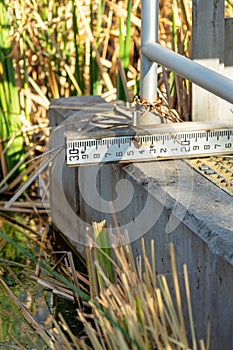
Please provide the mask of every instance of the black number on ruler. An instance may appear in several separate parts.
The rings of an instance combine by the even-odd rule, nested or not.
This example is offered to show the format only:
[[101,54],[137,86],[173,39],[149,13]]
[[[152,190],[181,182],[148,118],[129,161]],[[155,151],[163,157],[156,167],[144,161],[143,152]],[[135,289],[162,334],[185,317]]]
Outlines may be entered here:
[[225,148],[231,148],[232,147],[232,143],[226,143],[225,146]]
[[181,152],[189,152],[190,150],[190,140],[183,140],[182,139],[181,144],[183,147],[181,147]]
[[122,157],[123,153],[121,152],[116,152],[116,157]]
[[134,151],[132,150],[128,151],[127,152],[127,156],[133,156],[134,155]]
[[78,161],[79,160],[79,156],[77,155],[71,155],[69,156],[69,160],[70,162],[74,161]]
[[76,144],[72,143],[72,148],[69,148],[69,154],[74,155],[75,154],[79,154],[79,149],[74,147],[76,146],[74,145]]

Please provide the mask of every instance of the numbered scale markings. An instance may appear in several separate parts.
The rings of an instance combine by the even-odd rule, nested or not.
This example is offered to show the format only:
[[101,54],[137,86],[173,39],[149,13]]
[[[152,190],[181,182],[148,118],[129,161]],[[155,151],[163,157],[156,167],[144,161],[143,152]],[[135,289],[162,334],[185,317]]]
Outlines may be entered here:
[[[180,123],[181,127],[172,127],[165,127],[147,130],[136,130],[128,129],[128,135],[124,135],[127,131],[118,130],[117,133],[123,133],[123,135],[108,135],[106,131],[95,133],[90,132],[89,134],[78,136],[78,133],[66,133],[66,162],[68,166],[74,166],[113,162],[135,162],[177,158],[182,158],[229,154],[233,153],[233,127],[217,129],[183,131],[179,132],[179,128],[184,130],[184,123]],[[187,123],[188,125],[192,124],[197,128],[199,124],[191,123]]]

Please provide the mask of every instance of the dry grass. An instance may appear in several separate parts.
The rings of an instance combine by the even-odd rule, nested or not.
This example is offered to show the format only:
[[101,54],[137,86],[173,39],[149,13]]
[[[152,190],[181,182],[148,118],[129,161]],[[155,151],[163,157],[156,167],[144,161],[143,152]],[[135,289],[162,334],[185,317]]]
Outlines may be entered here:
[[[77,320],[83,324],[84,328],[80,327],[78,336],[71,331],[61,312],[58,314],[58,318],[53,319],[53,325],[49,332],[45,332],[45,327],[37,322],[27,307],[20,302],[1,278],[0,283],[16,308],[27,322],[39,335],[43,341],[51,349],[134,349],[141,350],[148,349],[169,350],[182,349],[205,350],[209,349],[209,331],[207,331],[206,340],[200,340],[196,339],[190,294],[190,288],[188,278],[187,266],[183,265],[184,286],[185,294],[181,298],[180,289],[180,282],[178,278],[173,245],[170,246],[170,256],[172,276],[172,283],[167,281],[166,276],[159,274],[155,266],[154,244],[152,240],[150,252],[145,251],[144,241],[142,240],[142,254],[141,259],[134,259],[129,245],[113,248],[111,253],[97,247],[96,240],[86,249],[88,269],[88,277],[76,271],[71,253],[60,252],[61,257],[57,263],[44,274],[45,265],[40,257],[41,272],[32,278],[37,282],[54,293],[75,303],[77,310]],[[109,275],[109,269],[103,264],[104,259],[108,260],[114,275]],[[103,222],[94,226],[97,235],[103,228]],[[147,259],[150,254],[152,263]]]
[[[79,319],[84,323],[87,336],[87,340],[83,339],[77,339],[75,343],[77,349],[81,348],[86,349],[92,348],[99,349],[186,349],[208,349],[208,345],[204,346],[204,341],[197,342],[194,329],[187,270],[187,266],[184,266],[184,275],[187,306],[188,304],[189,325],[185,325],[183,313],[184,298],[181,300],[178,277],[177,275],[173,244],[170,248],[171,264],[175,295],[171,296],[170,287],[164,275],[158,275],[154,265],[150,265],[145,249],[144,242],[142,239],[142,258],[141,260],[143,267],[135,263],[129,246],[114,248],[114,261],[112,261],[114,268],[114,283],[104,271],[100,260],[94,259],[91,266],[95,266],[96,273],[102,277],[101,285],[99,285],[100,291],[90,302],[92,310],[91,315],[87,315],[81,310],[78,311]],[[154,243],[152,240],[151,245],[151,260],[155,262],[154,249]],[[189,344],[187,333],[191,328],[191,343]],[[91,342],[91,347],[86,345]]]
[[[8,4],[12,18],[15,22],[13,32],[14,43],[12,53],[14,57],[17,83],[20,93],[21,105],[24,111],[27,106],[27,112],[38,124],[38,118],[44,115],[51,99],[76,94],[89,94],[94,90],[111,100],[116,99],[116,81],[117,59],[120,55],[120,35],[126,36],[127,1],[98,1],[66,0],[58,5],[55,1],[48,2],[44,1],[34,2],[32,0],[25,2],[23,6],[16,0]],[[167,0],[160,2],[159,42],[164,45],[175,49],[188,55],[187,46],[190,39],[191,21],[191,1],[172,2]],[[140,13],[141,2],[134,0],[132,4],[131,20],[129,68],[127,74],[127,83],[132,94],[138,92],[136,83],[139,79],[140,59],[140,30],[141,26]],[[98,75],[99,84],[96,90],[94,86],[93,63],[95,65]],[[179,40],[174,44],[174,31],[179,33]],[[120,29],[120,19],[124,28]]]
[[[54,1],[43,0],[38,1],[30,0],[23,2],[14,0],[6,4],[10,27],[8,40],[11,44],[11,50],[8,55],[13,59],[13,66],[20,103],[20,113],[19,118],[21,125],[16,134],[7,137],[3,135],[0,143],[1,159],[0,192],[10,194],[17,190],[25,176],[30,177],[38,166],[39,161],[32,161],[33,157],[40,155],[49,133],[48,127],[47,112],[51,99],[83,94],[100,94],[108,101],[116,100],[117,94],[117,70],[123,80],[126,99],[132,99],[138,92],[140,68],[140,33],[141,27],[140,10],[141,2],[137,0],[132,1],[131,20],[131,27],[127,27],[128,16],[127,11],[128,1],[101,1],[65,0],[59,4]],[[190,39],[191,1],[174,2],[173,7],[170,1],[160,1],[159,42],[164,45],[188,55],[188,48]],[[175,76],[169,72],[166,73],[159,67],[159,87],[163,96],[170,108],[177,109],[183,120],[190,117],[190,94],[189,87],[184,80]],[[7,151],[15,137],[23,139],[25,155],[15,162],[13,168],[7,167]],[[130,43],[129,51],[123,48],[125,40]]]

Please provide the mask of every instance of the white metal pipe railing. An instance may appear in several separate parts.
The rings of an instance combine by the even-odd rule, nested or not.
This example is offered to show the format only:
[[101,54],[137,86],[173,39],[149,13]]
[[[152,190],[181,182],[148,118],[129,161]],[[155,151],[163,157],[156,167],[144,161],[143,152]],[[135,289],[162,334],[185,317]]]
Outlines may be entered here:
[[[143,57],[142,55],[142,60],[145,56],[149,61],[158,63],[173,71],[201,87],[216,95],[233,104],[233,80],[230,79],[185,57],[154,42],[149,41],[143,43],[141,50]],[[142,96],[149,99],[149,95],[146,95],[148,90],[151,86],[147,86],[145,90],[141,91]],[[144,85],[141,87],[144,88]],[[156,78],[157,80],[157,73]]]
[[[150,42],[157,42],[158,38],[158,0],[142,0],[141,16],[142,20],[141,35],[141,46],[143,47],[145,43]],[[150,60],[141,52],[141,62],[140,85],[140,91],[141,97],[151,103],[156,99],[157,93],[157,63]]]

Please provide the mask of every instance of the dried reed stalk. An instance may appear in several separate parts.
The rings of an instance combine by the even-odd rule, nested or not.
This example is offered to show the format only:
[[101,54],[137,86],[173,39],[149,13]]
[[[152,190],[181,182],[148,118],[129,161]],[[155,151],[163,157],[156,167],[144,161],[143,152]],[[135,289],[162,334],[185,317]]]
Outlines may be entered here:
[[[170,249],[172,273],[175,289],[175,293],[176,307],[174,302],[166,279],[163,275],[159,276],[159,287],[156,287],[157,283],[155,265],[150,266],[145,247],[144,241],[142,238],[142,258],[144,265],[144,271],[142,275],[138,270],[127,246],[123,247],[113,248],[114,254],[114,269],[116,269],[117,276],[116,280],[112,283],[104,272],[101,263],[99,255],[94,256],[95,260],[91,262],[96,266],[97,274],[101,275],[102,280],[96,279],[100,284],[98,298],[90,302],[94,318],[94,324],[89,323],[87,316],[82,312],[78,311],[79,318],[84,324],[88,338],[94,348],[117,349],[120,343],[125,349],[144,349],[152,346],[158,349],[179,349],[190,348],[187,337],[182,308],[182,303],[179,286],[178,277],[175,264],[174,248],[172,244]],[[190,294],[186,266],[184,268],[186,292],[188,304],[188,311],[192,337],[192,345],[194,350],[197,349],[197,345],[194,330],[190,299]],[[154,250],[152,241],[151,246],[151,255],[154,259]],[[206,348],[203,341],[201,341],[201,350]],[[101,306],[102,310],[97,307],[97,304]],[[96,223],[95,227],[99,227]],[[111,318],[107,317],[111,314]]]

